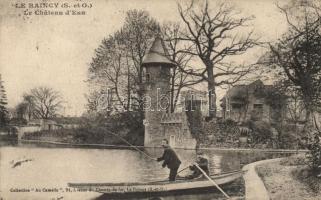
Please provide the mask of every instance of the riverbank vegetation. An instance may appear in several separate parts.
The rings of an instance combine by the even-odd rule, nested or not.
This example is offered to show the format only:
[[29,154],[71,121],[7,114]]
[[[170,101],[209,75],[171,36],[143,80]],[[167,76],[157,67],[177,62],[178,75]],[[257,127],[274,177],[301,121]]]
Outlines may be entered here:
[[[34,140],[54,142],[60,142],[74,144],[97,144],[120,145],[127,145],[119,137],[124,138],[132,144],[135,145],[141,145],[144,139],[143,134],[143,129],[141,124],[137,123],[132,123],[131,117],[136,115],[134,112],[129,115],[125,113],[121,113],[116,115],[113,115],[107,118],[101,115],[86,117],[82,119],[82,123],[79,127],[75,128],[64,128],[53,130],[45,130],[29,133],[28,132],[23,135],[22,139],[27,140]],[[118,137],[112,134],[113,133],[119,136]]]
[[320,199],[321,191],[321,178],[312,175],[311,168],[308,167],[307,162],[308,161],[305,155],[296,155],[282,160],[278,162],[275,162],[257,166],[257,171],[260,177],[262,178],[272,200],[281,200],[286,199],[299,200],[304,199],[311,200],[315,200]]
[[7,101],[6,91],[4,85],[4,83],[1,78],[1,73],[0,76],[0,128],[3,127],[5,127],[7,125],[9,118],[9,113],[7,107],[8,102]]
[[[216,120],[214,121],[204,122],[202,134],[198,136],[199,143],[207,147],[241,148],[276,149],[307,149],[308,147],[306,137],[307,139],[307,132],[311,131],[310,129],[306,131],[297,132],[293,131],[293,124],[283,124],[281,128],[281,126],[271,125],[273,124],[263,121],[257,121],[249,120],[242,123],[241,127],[239,123],[232,120]],[[243,128],[245,130],[240,130]]]

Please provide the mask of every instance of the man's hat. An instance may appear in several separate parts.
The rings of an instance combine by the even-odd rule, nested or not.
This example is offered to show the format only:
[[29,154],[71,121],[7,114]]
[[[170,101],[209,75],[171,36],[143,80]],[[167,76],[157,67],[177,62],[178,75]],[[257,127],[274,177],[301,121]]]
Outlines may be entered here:
[[197,152],[197,157],[206,158],[207,160],[207,156],[202,152]]

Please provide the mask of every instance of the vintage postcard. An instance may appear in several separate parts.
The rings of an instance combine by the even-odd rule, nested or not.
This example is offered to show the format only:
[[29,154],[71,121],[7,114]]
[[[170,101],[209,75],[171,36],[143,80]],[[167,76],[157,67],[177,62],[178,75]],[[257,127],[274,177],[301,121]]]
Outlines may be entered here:
[[0,0],[0,200],[93,200],[126,199],[155,200],[207,200],[211,199],[266,200],[321,200],[321,3],[317,0],[122,0]]

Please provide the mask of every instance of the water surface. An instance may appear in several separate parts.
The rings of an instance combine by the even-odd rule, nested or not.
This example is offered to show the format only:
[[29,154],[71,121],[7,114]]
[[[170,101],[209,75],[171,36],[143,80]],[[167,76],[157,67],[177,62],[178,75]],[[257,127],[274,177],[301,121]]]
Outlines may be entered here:
[[[67,183],[73,182],[141,182],[166,179],[168,175],[168,169],[161,167],[161,163],[156,162],[148,158],[142,154],[134,150],[124,149],[104,149],[60,148],[37,147],[33,145],[20,145],[16,146],[4,146],[0,147],[1,156],[0,163],[0,188],[3,199],[93,199],[97,198],[102,199],[101,194],[90,192],[66,192]],[[283,154],[255,152],[219,151],[207,150],[205,152],[209,158],[210,162],[210,169],[211,173],[218,173],[241,169],[242,165],[248,163],[264,159],[285,156],[288,154]],[[193,150],[176,150],[182,162],[181,168],[184,168],[194,161],[196,152]],[[197,196],[166,197],[165,199],[212,199],[211,195],[199,195]],[[146,152],[154,157],[158,157],[162,155],[162,149],[146,149]],[[28,159],[33,160],[22,164],[13,168],[15,162]],[[180,174],[185,175],[189,172],[187,170]]]

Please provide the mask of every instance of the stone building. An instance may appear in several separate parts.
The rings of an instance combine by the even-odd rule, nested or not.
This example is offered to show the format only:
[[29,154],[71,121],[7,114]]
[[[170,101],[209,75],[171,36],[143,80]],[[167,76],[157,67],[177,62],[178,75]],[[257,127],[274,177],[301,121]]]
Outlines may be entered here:
[[221,106],[223,110],[223,119],[231,119],[237,122],[242,122],[248,120],[261,121],[259,120],[265,121],[270,123],[277,122],[283,119],[286,113],[286,105],[285,96],[278,96],[278,95],[271,85],[264,85],[261,80],[257,80],[247,85],[237,85],[228,90],[224,97],[221,100]]
[[166,49],[162,40],[157,37],[152,45],[150,50],[145,57],[142,65],[144,72],[144,89],[145,97],[144,102],[145,118],[144,122],[145,128],[144,146],[153,147],[160,146],[162,139],[167,138],[172,148],[188,148],[192,149],[196,148],[196,141],[192,136],[186,113],[184,111],[179,113],[170,113],[170,79],[171,69],[175,66],[166,55]]
[[[196,102],[197,105],[196,105],[200,111],[203,117],[207,117],[209,114],[208,95],[206,91],[196,90],[198,89],[189,88],[191,89],[185,90],[180,92],[178,104],[176,107],[177,107],[177,110],[181,110],[185,109],[188,103],[190,104],[192,102]],[[192,103],[192,110],[196,110],[193,108],[194,106]]]

